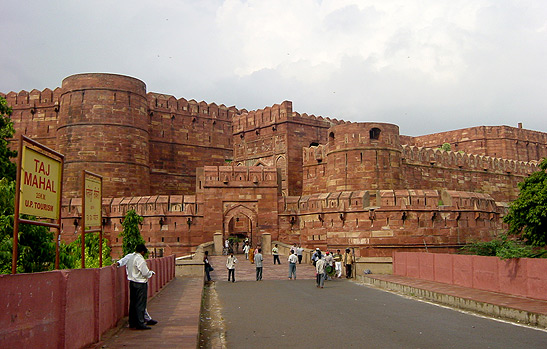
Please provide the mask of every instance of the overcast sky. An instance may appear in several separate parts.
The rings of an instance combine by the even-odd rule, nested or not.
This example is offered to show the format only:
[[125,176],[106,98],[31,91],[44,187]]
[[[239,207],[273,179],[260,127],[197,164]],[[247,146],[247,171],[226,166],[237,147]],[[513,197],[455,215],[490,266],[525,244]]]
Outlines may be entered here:
[[547,132],[547,0],[380,0],[374,1],[328,0],[274,0],[266,1],[220,0],[90,1],[0,0],[2,5],[0,25],[0,91],[5,92],[59,87],[64,77],[83,72],[107,72],[133,76],[145,82],[148,91],[252,110],[291,100],[294,111],[353,121],[375,121],[399,124],[401,134],[418,135],[482,125],[507,125],[516,127],[519,121],[526,128]]

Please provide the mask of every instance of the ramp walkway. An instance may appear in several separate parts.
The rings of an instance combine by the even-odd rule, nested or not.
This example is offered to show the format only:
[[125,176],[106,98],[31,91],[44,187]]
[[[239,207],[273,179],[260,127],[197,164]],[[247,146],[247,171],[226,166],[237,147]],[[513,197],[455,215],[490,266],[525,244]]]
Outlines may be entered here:
[[[281,264],[273,264],[273,257],[270,255],[265,255],[263,263],[263,280],[288,280],[289,264],[287,260],[288,256],[280,256]],[[237,255],[238,262],[236,266],[235,276],[236,282],[241,281],[256,281],[256,265],[245,259],[245,255]],[[217,281],[227,281],[228,276],[228,272],[226,268],[226,262],[227,256],[213,256],[209,258],[211,264],[215,270],[211,274],[212,280]],[[315,268],[310,264],[297,264],[296,273],[297,279],[315,279]]]
[[[388,303],[399,302],[396,297],[385,301],[368,287],[361,287],[345,280],[335,280],[326,283],[324,291],[314,287],[315,272],[312,265],[297,264],[297,281],[288,280],[288,263],[285,257],[281,257],[282,265],[273,265],[273,258],[269,255],[265,256],[263,282],[255,282],[255,265],[250,263],[243,255],[237,255],[236,284],[227,283],[226,256],[211,256],[211,263],[215,269],[211,276],[219,293],[227,328],[227,347],[254,345],[266,347],[288,343],[296,347],[307,347],[311,343],[319,343],[318,347],[330,347],[344,343],[355,346],[358,340],[352,333],[341,328],[335,337],[314,332],[314,318],[324,318],[344,319],[347,314],[358,324],[360,317],[358,310],[363,303],[362,315],[374,312],[375,307],[380,306],[374,318],[365,320],[362,325],[352,329],[357,336],[363,336],[366,331],[370,347],[391,347],[382,341],[376,341],[383,328],[397,326],[394,322],[416,318],[407,325],[412,327],[416,320],[429,321],[431,309],[426,311],[425,315],[415,314],[411,311],[405,316],[398,307],[392,314],[385,309]],[[127,328],[126,324],[106,335],[96,348],[146,347],[169,348],[198,348],[200,314],[204,280],[200,278],[176,278],[148,303],[148,309],[153,318],[159,321],[151,330],[139,331]],[[363,278],[365,285],[385,289],[492,316],[534,325],[540,328],[547,328],[547,302],[416,279],[391,275],[368,275]],[[547,332],[532,333],[531,347],[536,347],[538,335],[543,344],[547,339]],[[249,316],[248,312],[238,315],[243,306],[255,308],[259,317]],[[508,332],[530,331],[526,329],[509,329],[505,326],[496,330],[496,335]],[[314,340],[295,343],[292,334],[299,340],[316,337],[324,342]],[[277,334],[274,339],[271,332],[264,333],[264,339],[258,334],[268,328]],[[384,325],[375,322],[384,318],[390,320]],[[420,347],[415,337],[410,346]],[[406,329],[398,328],[393,330],[405,333]],[[443,314],[436,321],[442,321],[447,315]],[[465,320],[461,326],[476,320]],[[401,347],[409,342],[398,342]],[[280,328],[271,328],[273,322]],[[285,328],[288,318],[291,325]],[[294,297],[305,297],[301,301]],[[372,328],[379,332],[368,331]],[[430,335],[437,336],[434,331]]]

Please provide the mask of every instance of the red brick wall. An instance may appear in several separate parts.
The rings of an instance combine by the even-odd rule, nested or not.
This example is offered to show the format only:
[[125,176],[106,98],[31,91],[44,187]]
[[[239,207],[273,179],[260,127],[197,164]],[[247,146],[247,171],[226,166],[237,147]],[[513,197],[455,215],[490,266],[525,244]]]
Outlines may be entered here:
[[451,150],[456,151],[462,150],[467,153],[482,155],[487,155],[493,157],[523,161],[540,160],[547,156],[547,133],[508,126],[481,126],[476,127],[421,136],[413,137],[413,143],[403,143],[422,147],[437,148],[446,143],[451,144]]
[[254,111],[246,112],[235,116],[233,123],[234,127],[234,163],[250,166],[256,165],[275,166],[282,170],[282,195],[299,195],[302,191],[302,148],[307,147],[314,143],[324,143],[327,137],[326,130],[337,121],[305,114],[300,115],[292,110],[292,102],[285,100],[282,104]]
[[355,246],[357,256],[391,256],[392,251],[412,250],[416,251],[435,250],[453,251],[467,241],[474,239],[484,240],[491,237],[505,228],[501,219],[503,211],[489,195],[450,191],[420,190],[380,190],[325,193],[299,197],[289,197],[280,199],[279,204],[280,209],[279,228],[280,240],[291,244],[296,242],[310,248],[318,247],[333,249]]
[[186,101],[183,97],[177,100],[172,96],[163,95],[155,93],[147,93],[150,124],[150,161],[151,183],[150,193],[157,193],[173,195],[182,193],[187,194],[195,194],[196,168],[208,165],[224,165],[225,161],[233,159],[232,134],[232,118],[238,112],[236,108],[202,102],[198,103],[194,100]]

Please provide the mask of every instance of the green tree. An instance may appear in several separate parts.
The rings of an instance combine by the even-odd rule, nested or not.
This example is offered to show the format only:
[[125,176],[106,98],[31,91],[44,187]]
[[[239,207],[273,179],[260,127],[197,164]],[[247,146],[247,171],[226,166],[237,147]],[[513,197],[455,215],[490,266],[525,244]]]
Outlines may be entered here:
[[517,236],[533,246],[547,246],[547,158],[544,158],[540,164],[540,171],[535,172],[519,184],[520,193],[518,198],[510,204],[509,210],[508,214],[504,217],[504,222],[509,225],[509,233]]
[[16,176],[16,164],[10,160],[17,156],[17,152],[9,149],[7,139],[12,138],[15,132],[12,121],[9,117],[12,113],[12,109],[7,104],[6,100],[0,95],[0,179],[5,177],[11,180],[15,180]]
[[[99,233],[85,233],[85,268],[99,268],[100,263],[99,256]],[[74,268],[81,268],[81,239],[79,238],[69,245],[69,249],[73,258],[73,262]],[[112,260],[110,255],[111,249],[108,245],[108,240],[103,238],[102,250],[103,260],[103,266],[107,266],[112,264]]]
[[439,148],[442,150],[446,151],[450,151],[451,149],[451,145],[449,143],[445,143]]
[[143,221],[143,217],[137,214],[135,210],[129,210],[125,216],[122,224],[123,230],[120,235],[123,239],[122,247],[123,249],[123,254],[125,255],[129,253],[135,252],[136,246],[139,244],[144,244],[145,242],[141,235],[139,227]]
[[[52,231],[51,233],[47,227],[25,224],[19,224],[18,247],[17,272],[22,273],[27,273],[51,270],[54,268],[55,256],[55,244]],[[14,212],[15,182],[4,178],[0,180],[0,273],[10,273],[11,271],[13,240]],[[22,216],[27,219],[35,219],[32,217]]]

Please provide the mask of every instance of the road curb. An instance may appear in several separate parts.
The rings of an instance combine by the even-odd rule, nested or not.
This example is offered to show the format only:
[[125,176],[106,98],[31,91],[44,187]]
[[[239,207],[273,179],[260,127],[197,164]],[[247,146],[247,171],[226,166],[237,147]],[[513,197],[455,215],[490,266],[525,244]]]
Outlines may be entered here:
[[456,308],[506,320],[521,324],[525,324],[542,328],[547,329],[547,315],[504,306],[475,300],[463,297],[445,294],[417,287],[374,278],[375,277],[364,276],[362,280],[364,284],[404,294],[408,296],[419,298]]

